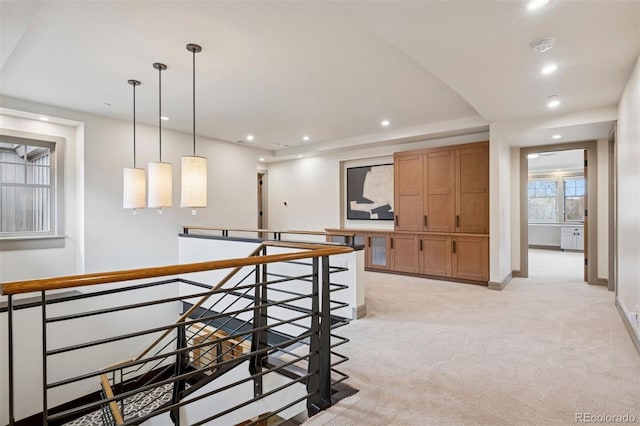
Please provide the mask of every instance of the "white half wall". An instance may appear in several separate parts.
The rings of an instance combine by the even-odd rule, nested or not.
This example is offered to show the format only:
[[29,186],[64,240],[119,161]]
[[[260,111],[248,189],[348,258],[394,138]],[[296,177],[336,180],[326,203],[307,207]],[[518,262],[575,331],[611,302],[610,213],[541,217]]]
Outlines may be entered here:
[[[640,222],[639,218],[640,212],[640,153],[640,56],[631,74],[620,101],[617,135],[618,227],[617,242],[618,267],[617,282],[617,300],[626,312],[640,313]],[[640,339],[640,324],[635,320],[635,331]]]

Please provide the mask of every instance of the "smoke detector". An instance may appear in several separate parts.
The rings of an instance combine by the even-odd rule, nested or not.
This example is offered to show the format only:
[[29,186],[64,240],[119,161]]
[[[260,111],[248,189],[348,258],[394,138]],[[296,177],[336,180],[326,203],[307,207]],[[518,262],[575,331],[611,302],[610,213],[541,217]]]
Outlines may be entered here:
[[553,48],[555,41],[555,39],[551,37],[546,37],[536,40],[535,40],[530,44],[531,46],[536,52],[541,53],[545,52]]

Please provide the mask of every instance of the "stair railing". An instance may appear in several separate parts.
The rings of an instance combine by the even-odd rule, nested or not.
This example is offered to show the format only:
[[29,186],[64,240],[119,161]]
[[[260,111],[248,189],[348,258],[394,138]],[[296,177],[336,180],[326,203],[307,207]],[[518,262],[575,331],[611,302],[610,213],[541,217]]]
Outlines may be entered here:
[[[5,283],[0,286],[0,294],[8,296],[9,425],[15,424],[14,353],[14,295],[40,291],[42,315],[42,371],[43,424],[67,418],[70,414],[99,408],[107,404],[116,424],[133,424],[163,412],[177,413],[179,407],[198,401],[201,397],[196,395],[187,401],[180,401],[194,392],[195,386],[187,389],[185,383],[203,373],[178,368],[186,357],[197,346],[206,350],[222,342],[233,340],[239,342],[229,347],[228,352],[250,337],[252,352],[224,361],[224,353],[218,353],[216,368],[222,372],[246,361],[252,365],[250,379],[257,383],[263,375],[280,371],[300,360],[309,360],[308,373],[297,378],[291,383],[306,383],[309,393],[304,397],[314,401],[308,406],[324,408],[331,403],[330,378],[330,346],[326,346],[327,332],[331,327],[329,292],[334,291],[329,289],[329,256],[352,252],[351,247],[299,243],[263,242],[250,256],[245,258],[53,278]],[[116,336],[49,349],[47,343],[47,325],[161,304],[201,298],[171,324]],[[48,315],[46,306],[174,283],[190,284],[202,289],[204,285],[179,278],[95,291],[49,300],[46,293],[54,290],[74,288],[88,289],[92,286],[152,278],[178,276],[183,274],[233,268],[221,282],[203,292],[110,308],[53,316]],[[47,361],[50,357],[151,334],[160,334],[156,339],[136,356],[101,369],[49,382]],[[50,415],[48,411],[48,391],[98,376],[106,398]],[[170,356],[176,356],[175,370],[172,377],[131,389],[121,380],[118,395],[114,395],[115,378],[109,383],[108,375],[155,361],[165,360]],[[133,420],[124,419],[124,400],[140,392],[149,391],[165,385],[173,385],[171,404]],[[203,323],[224,322],[249,311],[253,313],[251,329],[245,330],[237,324],[226,337],[198,345],[185,344],[195,335],[187,337],[184,332],[190,327]],[[274,263],[294,263],[305,259],[312,259],[312,274],[283,278],[269,279],[267,265]],[[253,302],[246,307],[222,313],[203,308],[204,303],[215,294],[244,300],[253,288]],[[311,331],[295,336],[286,336],[278,343],[268,342],[268,332],[284,324],[292,324],[306,317],[313,317]],[[221,288],[244,267],[255,267],[255,284],[237,284],[229,290]],[[304,294],[276,288],[279,283],[312,281],[314,286],[311,294]],[[163,339],[177,332],[178,345],[174,352],[150,354]],[[299,356],[294,360],[272,368],[265,361],[275,352]],[[298,317],[279,321],[271,312],[271,307],[303,313]],[[313,348],[309,354],[300,355],[290,350],[291,346],[306,342]],[[263,391],[258,388],[250,402],[258,401],[279,389]],[[299,250],[285,253],[266,254],[267,247],[278,247]],[[266,290],[283,292],[291,297],[279,300],[273,299]],[[312,309],[305,310],[295,304],[306,297],[311,299]],[[319,260],[322,259],[322,277],[319,276]],[[225,416],[229,409],[213,416]],[[115,415],[120,412],[123,422]],[[196,316],[199,309],[204,311]]]

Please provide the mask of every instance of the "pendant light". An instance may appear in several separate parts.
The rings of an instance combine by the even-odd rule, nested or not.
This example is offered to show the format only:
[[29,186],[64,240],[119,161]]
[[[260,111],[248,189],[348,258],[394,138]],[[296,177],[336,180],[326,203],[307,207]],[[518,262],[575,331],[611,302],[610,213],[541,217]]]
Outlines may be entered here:
[[123,179],[123,208],[128,209],[132,209],[132,213],[136,215],[136,209],[146,207],[146,175],[144,169],[136,168],[136,103],[135,92],[136,86],[140,86],[141,82],[137,80],[128,80],[128,84],[132,85],[133,89],[133,168],[124,168]]
[[195,116],[195,55],[202,50],[201,46],[194,44],[187,44],[186,49],[192,53],[193,63],[193,156],[183,156],[181,160],[181,207],[188,207],[192,208],[192,214],[196,215],[196,208],[207,207],[207,159],[204,157],[196,156],[196,139]]
[[161,75],[162,71],[167,69],[167,65],[160,63],[154,63],[152,67],[158,70],[159,78],[159,162],[152,162],[148,164],[149,185],[148,190],[148,204],[149,208],[158,208],[158,214],[162,214],[162,207],[172,207],[172,166],[170,163],[162,162],[162,145],[161,138],[162,134],[161,83]]

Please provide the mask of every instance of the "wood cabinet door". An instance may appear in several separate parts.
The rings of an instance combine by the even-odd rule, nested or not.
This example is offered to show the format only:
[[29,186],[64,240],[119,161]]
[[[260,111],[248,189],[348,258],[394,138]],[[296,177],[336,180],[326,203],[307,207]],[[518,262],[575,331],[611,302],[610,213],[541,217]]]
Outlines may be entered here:
[[480,233],[489,233],[489,156],[488,147],[479,147],[456,150],[455,155],[456,199],[456,209],[455,228],[457,232]]
[[365,244],[365,267],[367,268],[384,270],[389,269],[389,245],[388,243],[389,239],[387,234],[383,233],[368,233],[364,236]]
[[488,237],[457,236],[452,238],[452,276],[455,278],[487,282],[489,277]]
[[443,151],[439,152],[427,153],[423,155],[423,176],[424,182],[423,186],[424,198],[423,213],[424,211],[423,224],[424,231],[438,232],[453,232],[455,225],[455,199],[454,195],[455,181],[455,155],[454,151]]
[[432,235],[423,235],[419,237],[419,252],[420,274],[445,277],[452,277],[452,245],[450,236]]
[[417,244],[418,244],[416,235],[401,234],[392,234],[390,238],[391,268],[394,271],[410,273],[418,273],[419,269],[418,250]]
[[422,219],[423,197],[422,155],[418,154],[410,155],[394,155],[394,201],[395,223],[395,230],[414,231],[418,231],[422,230],[423,217]]

